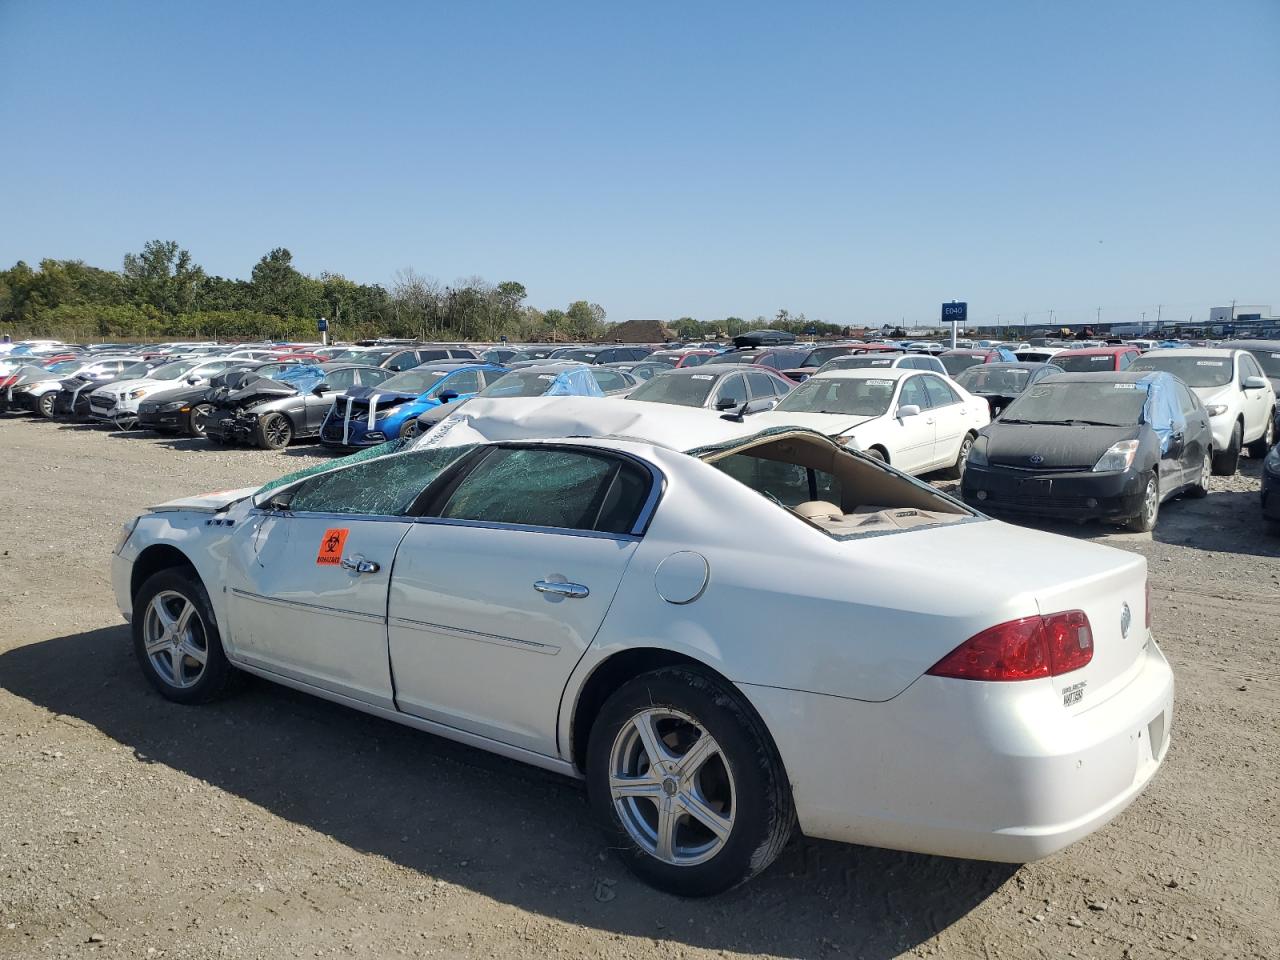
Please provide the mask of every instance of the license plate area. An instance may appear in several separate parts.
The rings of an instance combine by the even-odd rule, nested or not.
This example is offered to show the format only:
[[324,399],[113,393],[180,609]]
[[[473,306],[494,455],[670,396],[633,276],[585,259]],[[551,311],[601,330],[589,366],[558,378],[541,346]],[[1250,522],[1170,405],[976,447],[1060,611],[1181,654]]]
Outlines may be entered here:
[[1152,760],[1159,760],[1163,751],[1166,731],[1165,726],[1165,714],[1162,710],[1147,725],[1147,740]]

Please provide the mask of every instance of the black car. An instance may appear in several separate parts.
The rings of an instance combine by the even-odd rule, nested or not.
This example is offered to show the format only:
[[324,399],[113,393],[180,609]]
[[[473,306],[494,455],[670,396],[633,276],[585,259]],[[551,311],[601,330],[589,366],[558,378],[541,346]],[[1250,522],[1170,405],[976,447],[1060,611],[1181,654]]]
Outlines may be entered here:
[[319,365],[324,377],[311,384],[270,380],[260,370],[246,376],[228,389],[210,392],[211,405],[206,436],[216,442],[252,444],[266,449],[281,450],[294,440],[317,437],[326,414],[337,396],[355,387],[376,385],[392,376],[394,371],[381,367],[344,363],[327,363]]
[[1014,400],[999,419],[983,429],[973,446],[962,477],[962,499],[981,510],[1075,519],[1102,519],[1125,522],[1132,530],[1149,531],[1154,528],[1161,503],[1183,492],[1203,497],[1208,491],[1212,457],[1212,437],[1208,414],[1201,402],[1182,381],[1166,372],[1123,372],[1059,374],[1040,381]]
[[52,413],[55,417],[64,416],[75,418],[88,418],[90,414],[89,399],[94,390],[118,382],[143,378],[159,364],[148,361],[136,361],[125,366],[112,376],[93,378],[83,377],[78,375],[62,381],[59,389],[53,400]]
[[211,405],[209,397],[213,390],[226,386],[229,378],[250,371],[262,376],[268,376],[297,362],[285,361],[239,360],[211,379],[208,384],[188,387],[178,391],[166,393],[156,400],[144,400],[138,407],[137,428],[162,432],[175,432],[197,437],[204,437],[206,422]]
[[1031,386],[1048,376],[1064,373],[1062,369],[1049,363],[1037,362],[997,362],[971,366],[956,375],[955,381],[970,393],[987,400],[992,418],[996,417],[1018,396]]
[[784,331],[767,329],[746,332],[732,338],[735,348],[769,347],[789,345],[796,343],[796,335]]
[[424,363],[444,360],[473,361],[479,359],[473,349],[460,347],[433,345],[407,346],[376,346],[369,348],[351,349],[330,357],[330,361],[381,367],[394,373],[411,369]]
[[1261,485],[1261,504],[1264,517],[1272,534],[1280,535],[1280,443],[1269,451],[1263,462]]

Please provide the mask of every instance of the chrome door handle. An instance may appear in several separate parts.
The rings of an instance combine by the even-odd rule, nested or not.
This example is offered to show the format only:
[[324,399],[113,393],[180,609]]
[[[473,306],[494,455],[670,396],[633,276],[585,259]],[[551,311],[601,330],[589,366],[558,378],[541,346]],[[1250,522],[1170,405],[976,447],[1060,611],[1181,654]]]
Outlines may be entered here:
[[533,587],[536,591],[575,599],[586,598],[590,594],[587,586],[579,584],[560,581],[539,580],[534,582]]
[[380,569],[380,565],[376,562],[359,558],[345,557],[340,560],[340,564],[342,568],[358,573],[372,573],[376,572]]

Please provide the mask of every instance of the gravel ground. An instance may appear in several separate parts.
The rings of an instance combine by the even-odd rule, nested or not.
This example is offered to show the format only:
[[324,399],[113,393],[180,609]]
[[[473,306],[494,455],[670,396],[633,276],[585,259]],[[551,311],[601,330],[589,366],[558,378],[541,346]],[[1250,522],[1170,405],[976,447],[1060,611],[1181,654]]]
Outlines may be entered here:
[[1154,537],[1072,525],[1054,529],[1141,553],[1151,562],[1156,631],[1178,677],[1178,705],[1169,760],[1144,796],[1108,828],[1056,856],[1021,869],[800,840],[760,879],[715,900],[685,903],[633,882],[589,823],[584,794],[571,782],[261,682],[232,700],[197,709],[171,705],[151,692],[138,672],[108,585],[107,558],[120,524],[148,504],[195,492],[254,484],[324,458],[313,446],[275,454],[11,417],[0,420],[0,505],[6,533],[0,559],[0,957],[610,956],[965,957],[1275,957],[1280,951],[1280,675],[1280,540],[1265,537],[1257,505],[1258,465],[1244,460],[1238,477],[1217,479],[1207,500],[1166,503]]

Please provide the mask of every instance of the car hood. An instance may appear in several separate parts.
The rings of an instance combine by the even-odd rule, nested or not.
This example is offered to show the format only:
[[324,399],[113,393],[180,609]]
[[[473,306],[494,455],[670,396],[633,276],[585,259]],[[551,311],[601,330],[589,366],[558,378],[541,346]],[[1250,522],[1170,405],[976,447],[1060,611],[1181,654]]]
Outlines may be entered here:
[[1078,468],[1089,471],[1109,447],[1119,441],[1139,438],[1143,428],[1139,426],[1111,426],[1020,424],[1008,424],[996,421],[980,431],[986,439],[986,456],[991,465],[1041,470]]
[[766,427],[794,426],[812,430],[828,436],[838,436],[877,418],[868,416],[780,411],[777,409],[753,415],[752,420],[759,426]]
[[[398,404],[419,399],[423,394],[394,391],[382,391],[375,386],[360,386],[349,389],[343,396],[354,401],[366,403],[374,396],[378,397],[379,407]],[[435,403],[439,401],[429,401]]]
[[180,512],[214,513],[225,509],[229,506],[254,494],[258,487],[248,487],[230,490],[218,491],[206,494],[177,499],[148,507],[148,513]]
[[1204,387],[1192,387],[1191,389],[1206,407],[1215,404],[1230,406],[1236,401],[1238,394],[1236,387],[1230,383],[1222,386]]

